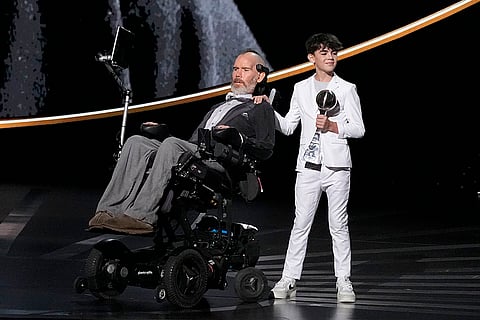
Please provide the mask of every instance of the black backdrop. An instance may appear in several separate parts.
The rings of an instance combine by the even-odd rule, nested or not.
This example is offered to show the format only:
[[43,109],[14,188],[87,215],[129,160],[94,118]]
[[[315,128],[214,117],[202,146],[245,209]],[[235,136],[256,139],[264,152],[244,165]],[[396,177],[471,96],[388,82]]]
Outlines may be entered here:
[[[357,84],[362,103],[367,133],[362,140],[351,141],[354,162],[351,203],[353,210],[376,210],[386,206],[426,213],[440,212],[452,215],[464,208],[478,212],[478,192],[480,188],[480,149],[477,119],[477,75],[479,70],[477,42],[480,30],[478,26],[479,6],[475,5],[444,20],[393,42],[339,62],[337,72],[343,77]],[[235,1],[264,51],[274,71],[305,62],[304,41],[313,32],[327,31],[337,34],[347,47],[370,39],[434,12],[454,2],[450,1],[404,2],[394,4],[387,2],[380,7],[366,2],[325,4],[321,3],[297,2],[295,6],[272,5],[265,2]],[[116,137],[120,129],[121,117],[75,123],[0,130],[1,151],[0,168],[2,181],[63,185],[82,185],[102,188],[109,177],[113,154],[117,146]],[[71,74],[70,82],[56,81],[58,97],[52,100],[51,108],[55,113],[61,110],[79,111],[77,101],[87,102],[90,95],[104,106],[118,107],[121,100],[115,86],[105,71],[97,65],[98,76],[88,80],[78,77],[76,66],[59,64],[54,68],[66,68]],[[262,166],[265,196],[293,200],[294,167],[297,149],[297,135],[286,137],[278,135],[275,155]],[[168,123],[175,135],[186,138],[213,101],[205,101],[171,108],[130,115],[128,119],[128,134],[135,132],[141,121],[153,119]],[[281,93],[279,112],[286,113],[293,83],[308,75],[304,74],[272,83]],[[145,91],[142,100],[155,99]]]

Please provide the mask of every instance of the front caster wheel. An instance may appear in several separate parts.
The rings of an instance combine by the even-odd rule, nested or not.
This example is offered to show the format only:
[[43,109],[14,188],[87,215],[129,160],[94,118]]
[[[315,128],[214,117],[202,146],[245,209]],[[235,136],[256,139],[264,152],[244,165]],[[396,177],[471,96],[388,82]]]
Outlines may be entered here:
[[248,267],[243,269],[238,272],[235,278],[235,290],[237,294],[243,301],[248,302],[256,302],[265,294],[268,287],[268,281],[266,277],[262,271],[253,267]]
[[76,292],[77,293],[81,294],[82,293],[88,288],[88,280],[85,278],[81,277],[77,277],[74,281],[74,288]]
[[117,254],[107,254],[95,248],[91,250],[86,262],[85,271],[86,279],[88,279],[88,288],[94,296],[101,300],[109,299],[119,295],[124,291],[127,285],[128,268],[122,264],[121,256]]
[[160,303],[165,301],[167,295],[166,290],[163,286],[160,285],[156,287],[155,292],[155,300]]

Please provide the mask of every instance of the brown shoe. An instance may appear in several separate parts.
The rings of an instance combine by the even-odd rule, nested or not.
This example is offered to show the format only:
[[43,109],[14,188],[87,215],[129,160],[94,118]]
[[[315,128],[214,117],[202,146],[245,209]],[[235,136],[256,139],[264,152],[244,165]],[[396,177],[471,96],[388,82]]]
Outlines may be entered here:
[[90,228],[96,228],[94,227],[103,228],[103,225],[107,220],[112,218],[114,216],[113,215],[105,211],[99,211],[90,219],[88,224]]
[[115,231],[130,234],[145,234],[153,232],[153,226],[124,214],[121,214],[108,219],[104,225],[105,227]]
[[106,229],[121,233],[130,234],[134,235],[137,234],[146,234],[154,232],[153,226],[147,223],[140,221],[129,216],[124,214],[117,215],[113,216],[113,215],[109,213],[104,211],[99,211],[89,222],[89,230],[102,229]]

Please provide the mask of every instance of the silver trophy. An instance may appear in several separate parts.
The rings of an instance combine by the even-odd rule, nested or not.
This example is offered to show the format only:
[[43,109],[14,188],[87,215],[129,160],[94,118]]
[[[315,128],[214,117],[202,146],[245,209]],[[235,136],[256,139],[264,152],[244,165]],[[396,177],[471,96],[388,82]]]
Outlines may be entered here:
[[[333,91],[329,90],[321,90],[316,97],[316,101],[320,114],[324,115],[328,115],[327,113],[331,111],[339,104]],[[317,128],[317,129],[309,145],[304,154],[304,160],[311,163],[316,164],[320,164],[320,134],[321,130]]]
[[325,115],[329,112],[333,110],[338,104],[338,102],[335,95],[333,91],[329,90],[322,90],[317,94],[316,99],[316,103],[317,103],[320,114]]

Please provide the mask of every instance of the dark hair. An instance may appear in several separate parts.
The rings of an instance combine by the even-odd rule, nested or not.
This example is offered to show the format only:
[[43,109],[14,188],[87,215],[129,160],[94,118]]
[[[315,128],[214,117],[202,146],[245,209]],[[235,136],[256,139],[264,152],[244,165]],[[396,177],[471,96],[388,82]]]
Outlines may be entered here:
[[306,50],[308,54],[314,54],[314,52],[320,49],[328,48],[332,50],[337,51],[343,49],[343,45],[335,35],[327,33],[318,33],[311,36],[306,40],[305,45]]

